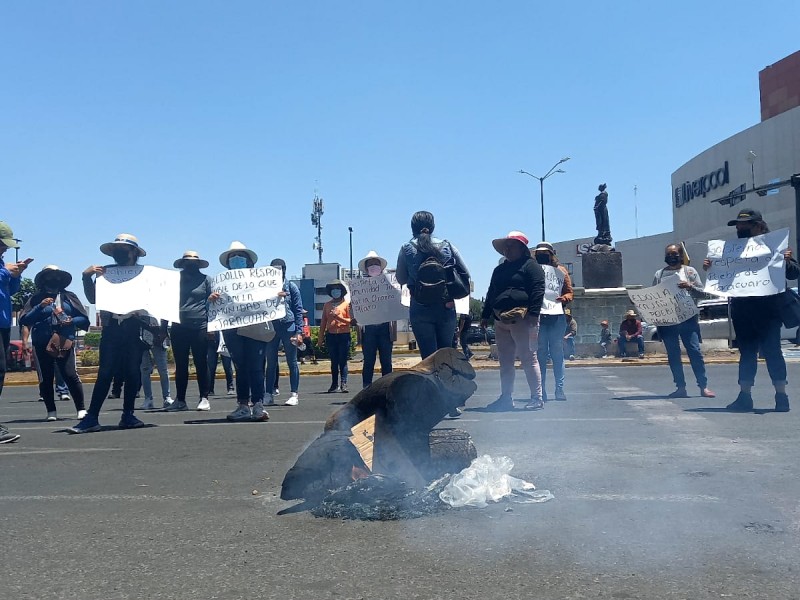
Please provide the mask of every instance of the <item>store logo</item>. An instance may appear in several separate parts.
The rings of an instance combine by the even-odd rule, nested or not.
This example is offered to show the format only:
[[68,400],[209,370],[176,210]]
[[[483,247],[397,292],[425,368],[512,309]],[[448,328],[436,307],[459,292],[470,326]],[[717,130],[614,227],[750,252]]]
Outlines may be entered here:
[[674,193],[675,208],[681,207],[696,197],[705,197],[711,191],[729,184],[729,168],[728,161],[725,161],[724,166],[693,181],[687,181],[680,186],[675,188]]

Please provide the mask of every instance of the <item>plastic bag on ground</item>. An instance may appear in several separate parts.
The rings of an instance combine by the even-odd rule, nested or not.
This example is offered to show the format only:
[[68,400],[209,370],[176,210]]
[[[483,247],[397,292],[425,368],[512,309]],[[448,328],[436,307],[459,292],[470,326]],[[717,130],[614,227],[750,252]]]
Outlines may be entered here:
[[496,502],[503,498],[509,497],[511,501],[523,503],[545,502],[555,497],[547,490],[537,490],[532,483],[513,477],[509,474],[513,467],[513,460],[504,456],[493,458],[487,454],[473,460],[470,466],[453,476],[450,481],[439,494],[441,500],[453,507],[485,507],[489,501]]

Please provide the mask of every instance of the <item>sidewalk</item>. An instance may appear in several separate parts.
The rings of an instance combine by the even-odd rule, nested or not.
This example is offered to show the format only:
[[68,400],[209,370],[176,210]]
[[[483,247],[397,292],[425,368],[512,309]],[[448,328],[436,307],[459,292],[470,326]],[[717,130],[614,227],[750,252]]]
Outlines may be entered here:
[[[623,359],[612,357],[606,359],[594,358],[578,358],[572,361],[566,359],[565,364],[567,368],[593,367],[626,367],[667,365],[666,355],[662,353],[652,353],[641,359],[628,357]],[[393,355],[393,369],[399,371],[412,369],[420,360],[419,353],[405,349],[395,348]],[[470,362],[476,370],[491,369],[499,369],[499,362],[489,358],[489,348],[485,346],[474,346],[474,355]],[[738,352],[734,350],[715,350],[704,353],[705,363],[710,364],[734,364],[738,362]],[[35,370],[23,372],[7,372],[4,385],[14,386],[33,385],[38,384]],[[330,360],[321,360],[315,365],[308,363],[300,366],[300,375],[330,375]],[[93,367],[77,367],[83,383],[96,383],[97,366]],[[357,352],[348,364],[349,374],[361,374],[363,361],[361,352]],[[282,356],[279,361],[281,376],[288,376],[288,371]],[[683,364],[689,365],[687,357],[683,355]],[[379,364],[375,364],[378,377],[380,372]],[[152,379],[157,381],[158,377],[155,372]],[[217,378],[222,376],[218,371]],[[195,378],[190,374],[190,380]]]

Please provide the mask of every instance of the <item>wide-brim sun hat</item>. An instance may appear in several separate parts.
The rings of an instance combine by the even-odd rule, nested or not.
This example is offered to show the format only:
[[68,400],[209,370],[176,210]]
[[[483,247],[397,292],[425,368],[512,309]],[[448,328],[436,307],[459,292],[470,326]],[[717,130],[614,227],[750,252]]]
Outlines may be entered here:
[[69,286],[73,279],[70,273],[60,269],[57,265],[45,265],[42,269],[34,278],[34,283],[37,288],[42,288],[42,279],[45,277],[55,280],[59,289],[63,289]]
[[347,294],[347,289],[343,282],[338,279],[334,279],[325,286],[326,292],[329,296],[332,289],[337,288],[341,289],[343,295]]
[[546,251],[554,255],[556,254],[554,247],[551,243],[544,241],[538,243],[534,250],[534,252]]
[[242,253],[247,254],[250,258],[252,263],[255,264],[258,258],[257,254],[253,251],[249,249],[242,243],[238,241],[233,241],[230,246],[229,249],[220,254],[219,260],[222,265],[227,268],[228,266],[228,261],[231,255],[237,253]]
[[109,256],[113,256],[113,252],[114,248],[118,247],[135,248],[140,258],[146,256],[145,250],[140,246],[137,238],[130,234],[122,233],[117,235],[114,241],[105,243],[100,246],[100,252]]
[[492,240],[492,244],[494,248],[498,253],[503,254],[506,247],[509,241],[516,241],[521,243],[527,250],[529,241],[527,237],[523,232],[517,231],[510,231],[506,237]]
[[361,272],[366,273],[366,262],[370,260],[379,260],[382,272],[386,268],[388,263],[387,260],[379,256],[374,250],[370,250],[365,257],[360,260],[358,264],[358,267]]
[[626,318],[631,316],[636,317],[638,316],[636,312],[634,310],[630,309],[624,315]]
[[182,268],[188,264],[196,264],[200,270],[209,266],[209,262],[200,258],[199,253],[193,250],[188,250],[183,253],[183,257],[173,262],[174,268]]

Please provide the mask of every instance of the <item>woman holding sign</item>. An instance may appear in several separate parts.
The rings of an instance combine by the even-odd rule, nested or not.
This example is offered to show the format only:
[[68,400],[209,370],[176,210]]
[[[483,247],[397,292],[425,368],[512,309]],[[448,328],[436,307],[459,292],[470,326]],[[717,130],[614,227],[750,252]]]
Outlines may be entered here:
[[[698,315],[696,315],[676,325],[663,325],[658,327],[659,335],[665,346],[669,365],[677,389],[667,396],[671,398],[687,398],[686,382],[682,366],[680,342],[683,342],[702,397],[714,398],[715,394],[707,386],[707,378],[704,360],[700,347],[702,341]],[[653,285],[659,285],[665,277],[675,276],[681,279],[677,286],[692,295],[704,296],[703,285],[699,275],[689,264],[682,245],[672,244],[665,248],[665,266],[654,274]]]
[[[381,323],[364,325],[362,339],[363,362],[362,377],[362,386],[367,387],[372,383],[376,358],[380,354],[381,376],[384,376],[392,372],[392,323],[388,321]],[[359,269],[365,277],[377,277],[382,275],[388,263],[374,251],[370,251],[367,256],[359,261]]]
[[555,382],[555,400],[567,400],[564,390],[564,357],[563,338],[566,327],[566,319],[564,313],[564,306],[573,300],[573,292],[570,276],[565,268],[559,264],[554,247],[549,242],[540,242],[535,249],[535,260],[542,266],[545,276],[545,296],[539,323],[538,350],[538,360],[541,372],[543,400],[547,402],[546,387],[546,377],[548,356],[552,359]]

